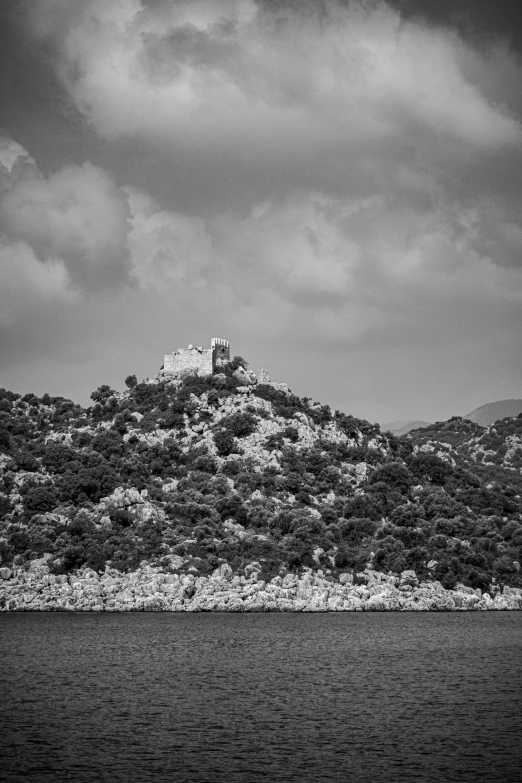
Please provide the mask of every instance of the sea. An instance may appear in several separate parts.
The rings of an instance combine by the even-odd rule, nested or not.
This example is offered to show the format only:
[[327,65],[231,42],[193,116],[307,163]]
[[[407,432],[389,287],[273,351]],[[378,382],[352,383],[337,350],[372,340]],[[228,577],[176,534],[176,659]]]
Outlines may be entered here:
[[22,783],[94,782],[257,783],[341,781],[377,783],[415,781],[518,783],[522,780],[522,612],[460,613],[237,614],[233,613],[13,613],[0,615],[0,781]]

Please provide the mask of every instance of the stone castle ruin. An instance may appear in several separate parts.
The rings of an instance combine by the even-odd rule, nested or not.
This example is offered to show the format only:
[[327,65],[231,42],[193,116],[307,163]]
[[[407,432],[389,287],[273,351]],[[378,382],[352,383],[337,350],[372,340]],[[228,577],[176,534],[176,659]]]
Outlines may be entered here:
[[178,374],[184,371],[195,372],[199,375],[209,375],[219,370],[220,366],[230,361],[230,345],[228,341],[220,338],[211,338],[211,348],[196,347],[190,344],[187,348],[176,349],[173,353],[164,355],[164,372]]

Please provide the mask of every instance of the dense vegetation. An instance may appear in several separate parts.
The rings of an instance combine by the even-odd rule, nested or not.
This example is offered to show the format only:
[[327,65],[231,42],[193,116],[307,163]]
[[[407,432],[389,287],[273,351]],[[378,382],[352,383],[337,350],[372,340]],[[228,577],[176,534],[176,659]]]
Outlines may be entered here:
[[522,417],[505,419],[488,428],[457,417],[398,438],[374,425],[296,396],[276,384],[244,385],[244,360],[237,356],[220,374],[203,378],[192,375],[173,382],[160,373],[153,381],[138,383],[133,375],[126,379],[127,391],[118,393],[104,385],[92,393],[93,406],[85,409],[64,398],[0,391],[0,553],[2,564],[25,565],[47,553],[52,570],[62,574],[86,564],[100,571],[107,565],[128,572],[144,561],[162,565],[166,569],[207,573],[226,561],[237,571],[258,560],[266,577],[288,570],[319,569],[334,576],[341,570],[361,571],[367,566],[390,573],[413,569],[421,579],[439,579],[446,588],[459,582],[486,590],[494,583],[522,586]]

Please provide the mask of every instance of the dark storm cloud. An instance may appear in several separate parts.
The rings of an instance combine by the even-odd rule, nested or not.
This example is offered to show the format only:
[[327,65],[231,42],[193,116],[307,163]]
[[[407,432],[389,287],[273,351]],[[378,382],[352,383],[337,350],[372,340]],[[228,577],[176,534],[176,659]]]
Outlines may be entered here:
[[[457,0],[387,0],[388,5],[398,11],[404,20],[412,20],[453,29],[462,36],[467,37],[475,43],[486,42],[494,37],[501,38],[517,47],[522,47],[522,14],[518,0]],[[273,13],[288,11],[299,12],[305,7],[308,13],[315,13],[320,17],[324,17],[330,4],[329,0],[257,0],[257,4]],[[359,5],[364,6],[369,12],[379,4],[378,0],[360,0]],[[169,0],[148,0],[146,4],[152,7],[166,4]],[[353,0],[339,0],[338,5],[348,7],[353,4]]]
[[[239,334],[255,350],[269,350],[277,367],[286,355],[295,355],[294,378],[303,378],[307,364],[302,345],[313,346],[330,379],[336,376],[336,401],[348,405],[343,386],[353,384],[345,357],[371,355],[386,367],[393,352],[408,370],[391,403],[383,390],[370,399],[386,419],[403,415],[390,405],[409,405],[415,394],[408,386],[423,353],[432,357],[434,375],[455,365],[441,357],[467,353],[484,358],[464,378],[468,391],[477,387],[477,377],[491,385],[492,331],[505,347],[505,378],[520,378],[514,363],[522,298],[519,164],[522,142],[520,93],[521,65],[515,36],[503,35],[500,14],[466,15],[460,3],[440,4],[432,12],[426,3],[264,2],[221,0],[123,2],[41,0],[23,5],[17,28],[46,64],[40,76],[27,64],[24,71],[37,97],[36,118],[45,132],[32,139],[20,105],[28,112],[29,98],[10,98],[20,142],[34,158],[42,179],[7,199],[4,207],[5,267],[27,283],[27,301],[41,290],[59,307],[70,307],[70,297],[84,297],[75,306],[94,317],[94,305],[82,295],[79,270],[126,270],[104,316],[107,332],[114,325],[121,363],[132,354],[124,335],[131,319],[126,297],[133,297],[135,315],[145,329],[175,327],[181,335],[194,330]],[[53,96],[51,112],[66,141],[62,158],[37,95],[40,86]],[[363,400],[376,381],[361,359],[360,395]],[[91,209],[102,201],[89,197],[87,183],[106,198],[100,216]],[[93,250],[82,227],[97,226]],[[439,406],[434,382],[425,404]],[[49,206],[65,201],[69,207],[57,211]],[[415,414],[427,418],[436,415],[418,409]],[[66,189],[71,176],[79,188]]]
[[500,38],[518,50],[522,50],[522,13],[518,0],[472,0],[436,0],[390,0],[390,5],[398,9],[404,19],[412,19],[453,28],[461,35],[476,44],[487,44],[493,38]]
[[[52,41],[59,62],[58,71],[74,104],[111,144],[112,166],[137,182],[151,184],[183,210],[215,210],[215,202],[244,210],[267,198],[284,198],[290,191],[315,190],[341,196],[347,193],[367,196],[381,190],[418,201],[438,198],[435,185],[458,196],[476,193],[482,181],[489,190],[506,188],[506,178],[516,187],[514,166],[507,166],[496,152],[507,144],[512,155],[521,138],[516,100],[520,65],[498,47],[482,55],[464,44],[450,31],[402,21],[400,16],[384,3],[358,4],[323,3],[273,4],[218,2],[123,4],[86,3],[79,6],[44,1],[34,6],[34,24],[42,38]],[[161,172],[167,165],[171,171],[170,183]],[[64,28],[62,16],[70,19]]]

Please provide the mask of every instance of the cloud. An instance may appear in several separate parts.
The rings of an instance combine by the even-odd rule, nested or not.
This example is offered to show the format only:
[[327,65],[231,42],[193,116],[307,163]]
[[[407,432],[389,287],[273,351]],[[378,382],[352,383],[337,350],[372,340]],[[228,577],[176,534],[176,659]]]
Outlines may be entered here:
[[[14,376],[33,386],[34,376],[58,393],[77,392],[85,373],[105,360],[111,370],[110,357],[125,356],[128,342],[134,344],[142,338],[144,320],[152,321],[168,304],[169,328],[174,313],[191,311],[191,295],[195,304],[206,283],[205,269],[211,264],[211,240],[201,219],[162,209],[148,193],[118,184],[109,172],[88,162],[81,165],[69,165],[45,175],[25,148],[9,138],[0,139],[0,361],[6,381]],[[58,387],[56,378],[63,378],[64,390]]]
[[356,341],[368,334],[379,334],[383,340],[392,332],[403,342],[413,334],[419,339],[435,334],[442,340],[456,339],[446,328],[448,323],[459,323],[459,330],[477,328],[488,319],[487,307],[494,320],[501,309],[513,315],[522,305],[522,268],[499,263],[499,258],[512,257],[511,246],[519,240],[519,232],[511,225],[507,231],[502,221],[502,211],[497,204],[482,204],[466,208],[459,204],[439,204],[436,209],[425,210],[397,204],[382,197],[356,202],[310,194],[284,203],[261,204],[246,218],[228,215],[217,219],[214,225],[216,242],[234,273],[237,287],[244,291],[248,301],[261,290],[270,292],[284,306],[302,311],[302,325],[329,340]]
[[[23,176],[16,174],[0,204],[0,224],[5,232],[4,248],[18,292],[26,285],[30,308],[56,297],[57,305],[112,286],[137,289],[160,307],[193,304],[194,312],[220,313],[232,329],[264,329],[266,334],[295,332],[328,342],[356,343],[370,339],[389,340],[393,334],[397,347],[412,340],[448,343],[500,318],[504,323],[513,319],[522,302],[522,271],[518,263],[522,229],[508,203],[490,196],[464,201],[443,199],[412,204],[385,193],[361,198],[341,197],[312,191],[257,203],[246,215],[232,209],[202,217],[164,209],[148,194],[132,186],[118,186],[109,173],[93,165],[69,166],[44,177],[22,149]],[[41,285],[43,295],[35,298],[33,289]],[[12,271],[19,254],[20,273]]]
[[[3,147],[2,229],[10,246],[23,249],[44,272],[63,270],[61,288],[83,297],[78,309],[91,314],[95,296],[114,310],[114,332],[125,334],[137,318],[134,341],[149,329],[187,331],[187,342],[199,342],[190,330],[236,335],[249,345],[264,339],[274,356],[290,348],[297,367],[306,368],[305,352],[316,348],[318,358],[331,357],[339,374],[346,357],[365,351],[392,364],[392,355],[406,368],[431,355],[438,371],[449,354],[490,368],[503,343],[510,346],[504,375],[513,377],[514,346],[520,331],[522,232],[519,169],[522,161],[521,62],[503,43],[465,40],[448,27],[403,17],[384,2],[283,2],[236,0],[123,0],[119,2],[42,0],[28,2],[30,28],[52,54],[52,66],[72,105],[90,127],[84,138],[97,138],[91,160],[105,161],[105,169],[88,162],[44,174],[23,148]],[[368,373],[361,358],[360,374]]]
[[510,189],[518,193],[517,166],[522,164],[522,113],[518,85],[522,79],[522,62],[499,41],[478,48],[451,29],[404,17],[384,2],[266,2],[247,0],[171,1],[122,0],[118,4],[92,0],[77,4],[50,0],[31,3],[30,28],[53,52],[55,71],[74,106],[120,158],[119,169],[129,185],[148,188],[162,209],[205,219],[228,212],[244,215],[261,202],[283,202],[312,193],[346,203],[378,198],[436,211],[441,200],[473,201],[483,194],[497,198]]
[[13,175],[13,170],[17,164],[19,165],[24,163],[35,164],[34,160],[22,146],[13,140],[5,137],[0,137],[0,164],[9,175]]
[[2,282],[0,289],[0,326],[3,336],[10,330],[15,330],[28,316],[38,311],[71,304],[79,300],[79,293],[73,288],[70,275],[65,263],[58,255],[49,253],[44,260],[40,259],[22,233],[10,230],[10,200],[18,191],[41,184],[41,177],[34,160],[24,148],[12,139],[0,137],[0,275]]
[[177,287],[197,288],[206,284],[204,274],[212,258],[212,242],[201,219],[161,209],[151,197],[133,188],[127,188],[131,215],[131,226],[126,245],[129,251],[132,263],[132,275],[142,289],[157,294],[167,292],[170,296]]
[[487,98],[473,78],[476,53],[453,33],[406,20],[383,2],[367,4],[265,4],[244,0],[228,0],[152,3],[127,0],[114,4],[92,0],[73,7],[58,0],[43,0],[33,7],[32,24],[38,35],[55,39],[59,72],[73,100],[103,135],[114,137],[137,134],[152,140],[162,139],[198,149],[210,143],[212,150],[228,148],[270,157],[276,148],[291,156],[303,151],[356,153],[377,141],[388,147],[405,135],[429,153],[429,141],[464,144],[472,149],[489,150],[521,142],[521,125],[507,110]]
[[133,187],[120,187],[107,171],[88,162],[80,166],[70,165],[44,177],[27,151],[11,139],[1,139],[0,144],[0,163],[4,164],[4,176],[0,173],[0,227],[7,242],[30,249],[31,257],[47,270],[57,263],[65,271],[67,280],[80,291],[96,291],[114,284],[130,286],[137,285],[142,289],[158,293],[167,288],[172,295],[172,289],[179,285],[200,286],[205,283],[201,273],[211,260],[212,246],[202,219],[162,209],[150,195]]
[[57,259],[42,263],[36,258],[30,246],[22,242],[6,244],[0,235],[0,277],[2,281],[0,288],[0,329],[6,329],[12,326],[24,315],[39,308],[51,308],[57,305],[68,305],[76,303],[79,299],[78,293],[71,289],[69,276],[63,262]]
[[88,287],[98,288],[125,275],[127,270],[127,255],[125,251],[125,241],[127,233],[128,205],[124,195],[105,171],[86,162],[81,166],[68,166],[44,178],[35,167],[33,178],[19,179],[2,199],[0,226],[7,235],[28,242],[41,260],[57,257],[64,259],[73,280]]

